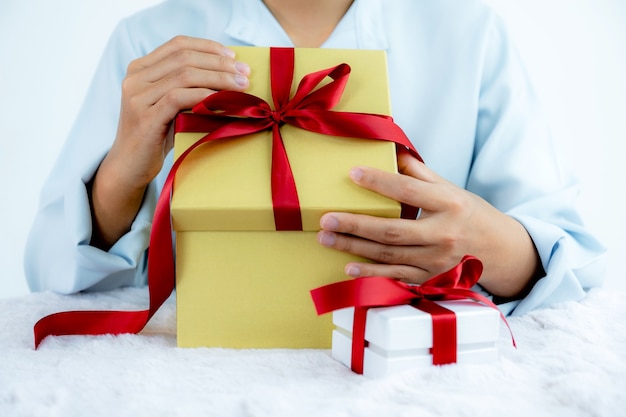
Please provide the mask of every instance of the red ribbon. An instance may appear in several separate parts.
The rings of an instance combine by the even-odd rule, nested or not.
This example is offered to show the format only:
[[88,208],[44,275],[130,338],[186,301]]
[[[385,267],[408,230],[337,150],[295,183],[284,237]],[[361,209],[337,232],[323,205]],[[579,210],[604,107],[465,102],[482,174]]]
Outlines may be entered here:
[[[272,160],[272,193],[276,230],[302,230],[302,224],[299,203],[295,184],[280,132],[280,126],[288,124],[307,130],[328,135],[389,141],[406,148],[418,159],[423,160],[399,126],[395,124],[390,116],[373,114],[330,111],[340,100],[351,69],[346,63],[306,75],[301,81],[293,98],[289,99],[294,69],[294,50],[290,48],[270,48],[271,87],[274,109],[264,100],[243,92],[222,91],[212,94],[192,109],[192,113],[182,113],[177,116],[175,127],[177,132],[210,132],[190,147],[175,161],[167,178],[156,206],[150,240],[148,263],[149,310],[140,311],[75,311],[58,313],[47,316],[37,322],[34,328],[36,347],[47,335],[105,334],[138,333],[170,295],[175,285],[175,270],[171,234],[170,201],[176,172],[187,156],[199,146],[210,141],[241,136],[271,129],[273,133]],[[415,218],[418,210],[404,205],[402,216],[406,218]],[[327,76],[333,80],[322,87],[316,88]]]
[[[433,364],[439,365],[456,362],[456,318],[453,312],[431,301],[438,300],[471,299],[498,310],[497,306],[485,297],[469,289],[478,282],[482,271],[482,263],[476,258],[467,254],[460,263],[448,271],[431,278],[421,285],[411,285],[386,277],[366,277],[334,283],[312,290],[311,294],[318,314],[324,314],[339,309],[350,307],[355,307],[353,323],[351,369],[358,374],[363,374],[364,349],[366,345],[365,337],[366,317],[368,308],[410,304],[431,314],[433,321]],[[501,312],[501,319],[509,326]],[[515,347],[515,341],[511,332],[512,343]]]

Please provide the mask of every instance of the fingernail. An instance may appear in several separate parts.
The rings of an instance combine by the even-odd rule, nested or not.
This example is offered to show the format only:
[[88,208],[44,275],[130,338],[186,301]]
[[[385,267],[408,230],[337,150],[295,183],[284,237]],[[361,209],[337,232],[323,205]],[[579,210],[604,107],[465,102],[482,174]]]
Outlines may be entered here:
[[339,227],[339,223],[337,218],[331,215],[325,215],[321,217],[320,225],[321,227],[326,230],[336,231]]
[[363,170],[360,168],[356,167],[351,169],[349,174],[351,179],[357,182],[359,182],[361,179],[363,175]]
[[333,246],[336,240],[336,236],[334,233],[321,231],[318,235],[318,242],[324,246]]
[[236,84],[242,87],[247,87],[249,83],[249,81],[247,77],[243,75],[237,74],[234,78]]
[[245,75],[248,75],[250,72],[250,66],[242,62],[237,61],[235,64],[235,67],[238,73]]
[[352,277],[356,277],[360,276],[361,272],[360,268],[358,266],[354,265],[348,265],[346,268],[345,273],[350,276]]
[[223,55],[231,58],[235,58],[236,55],[234,51],[228,48],[224,47],[222,53]]

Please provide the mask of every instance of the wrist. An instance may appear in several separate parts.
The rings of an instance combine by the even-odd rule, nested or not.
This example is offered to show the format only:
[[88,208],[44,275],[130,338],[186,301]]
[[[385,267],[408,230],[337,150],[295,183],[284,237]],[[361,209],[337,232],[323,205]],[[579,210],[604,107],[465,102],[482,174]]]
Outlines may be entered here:
[[511,299],[520,298],[527,294],[537,280],[544,273],[537,250],[531,237],[523,225],[511,216],[498,211],[490,216],[489,223],[492,233],[486,241],[491,242],[483,248],[484,257],[479,256],[484,262],[485,268],[480,284],[495,296]]

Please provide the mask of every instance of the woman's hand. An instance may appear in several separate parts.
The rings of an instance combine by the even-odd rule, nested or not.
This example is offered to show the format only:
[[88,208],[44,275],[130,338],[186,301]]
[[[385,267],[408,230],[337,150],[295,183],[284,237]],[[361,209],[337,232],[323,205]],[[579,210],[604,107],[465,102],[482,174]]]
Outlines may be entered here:
[[420,283],[453,267],[467,254],[476,256],[483,262],[484,270],[480,284],[493,294],[503,297],[514,297],[523,292],[541,268],[534,244],[525,229],[519,222],[499,211],[479,197],[441,178],[420,162],[407,153],[401,153],[398,158],[400,175],[369,168],[361,167],[351,169],[350,176],[356,184],[406,204],[421,208],[421,214],[417,220],[380,218],[364,215],[345,213],[327,213],[320,220],[321,230],[318,234],[318,240],[323,245],[366,258],[376,263],[349,263],[344,270],[352,277],[382,275],[413,283]]
[[130,63],[122,88],[121,110],[116,138],[111,149],[100,166],[92,182],[92,203],[94,232],[92,236],[92,244],[107,249],[128,230],[141,204],[146,186],[154,179],[161,169],[165,157],[173,146],[172,121],[179,112],[190,108],[217,90],[245,90],[248,85],[249,68],[246,64],[235,61],[233,52],[217,42],[201,39],[179,36],[162,45],[149,54]]

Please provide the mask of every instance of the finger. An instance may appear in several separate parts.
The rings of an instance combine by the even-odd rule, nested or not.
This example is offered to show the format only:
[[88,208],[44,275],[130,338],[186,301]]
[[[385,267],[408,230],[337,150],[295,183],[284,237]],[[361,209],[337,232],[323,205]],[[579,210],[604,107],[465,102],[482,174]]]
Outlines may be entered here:
[[[186,89],[202,89],[206,94],[200,99],[217,90],[244,90],[248,85],[248,81],[246,77],[240,80],[231,74],[222,72],[208,71],[186,67],[178,70],[157,82],[145,85],[143,89],[135,93],[136,99],[144,105],[148,106],[156,103],[173,90],[179,92]],[[194,106],[197,102],[191,103]],[[180,109],[189,108],[190,107],[184,107]]]
[[407,265],[412,266],[424,264],[423,254],[428,252],[428,247],[424,246],[402,246],[386,245],[376,242],[352,236],[322,230],[317,234],[318,242],[324,246],[365,258],[380,263],[395,265]]
[[376,192],[393,200],[413,206],[432,211],[440,211],[446,206],[449,196],[445,189],[441,188],[439,183],[429,182],[409,175],[392,173],[368,167],[356,167],[351,169],[350,176],[353,182],[365,188]]
[[363,263],[355,262],[347,264],[345,271],[350,276],[370,276],[377,275],[386,276],[411,282],[420,282],[436,274],[445,272],[458,263],[463,256],[445,251],[435,245],[401,246],[386,245],[352,236],[322,230],[318,232],[317,238],[319,243],[327,247],[367,259],[375,263]]
[[161,120],[164,125],[168,125],[176,116],[182,110],[189,109],[215,91],[202,88],[179,88],[169,90],[152,105],[146,111],[146,120]]
[[397,156],[398,164],[398,169],[400,173],[424,181],[434,183],[445,181],[431,170],[423,163],[410,154],[407,150],[400,148]]
[[[245,81],[250,73],[250,69],[248,65],[225,56],[206,53],[193,50],[179,50],[148,67],[143,68],[142,70],[134,73],[144,81],[149,82],[157,82],[165,78],[180,78],[185,81],[185,75],[192,75],[185,72],[194,69],[218,73],[222,77],[228,78],[228,82],[232,79],[239,79]],[[248,85],[238,85],[231,86],[240,89]],[[205,82],[213,81],[209,77]],[[210,87],[217,89],[215,86]]]
[[134,61],[129,66],[128,73],[133,73],[142,69],[153,65],[180,50],[190,50],[227,57],[232,59],[236,56],[232,50],[217,42],[206,39],[183,36],[176,36],[169,41],[163,44],[145,56]]
[[323,231],[347,234],[359,237],[386,245],[429,245],[435,243],[429,238],[437,235],[431,231],[431,221],[427,219],[422,219],[418,222],[414,220],[392,218],[383,218],[365,215],[339,212],[331,212],[323,215],[320,220],[320,225]]
[[[158,69],[152,68],[128,76],[124,81],[122,87],[124,97],[131,97],[138,102],[133,105],[138,108],[154,104],[172,89],[189,88],[203,88],[209,90],[199,101],[211,92],[218,90],[245,90],[249,84],[247,76],[240,74],[234,74],[230,72],[201,69],[193,66],[173,67],[174,61],[171,65],[166,63],[158,64]],[[155,78],[154,72],[165,72],[164,67],[174,69],[153,82],[146,81]]]
[[404,282],[414,284],[421,284],[433,275],[428,271],[419,267],[404,265],[394,265],[367,263],[348,263],[345,268],[345,273],[353,278],[364,277],[380,276],[392,278]]
[[169,122],[179,111],[190,108],[217,90],[243,90],[249,84],[246,76],[241,79],[229,73],[202,70],[195,68],[188,67],[178,69],[166,77],[154,83],[144,84],[143,89],[134,93],[125,91],[126,96],[133,97],[130,105],[137,113],[154,105],[157,113],[163,114]]

